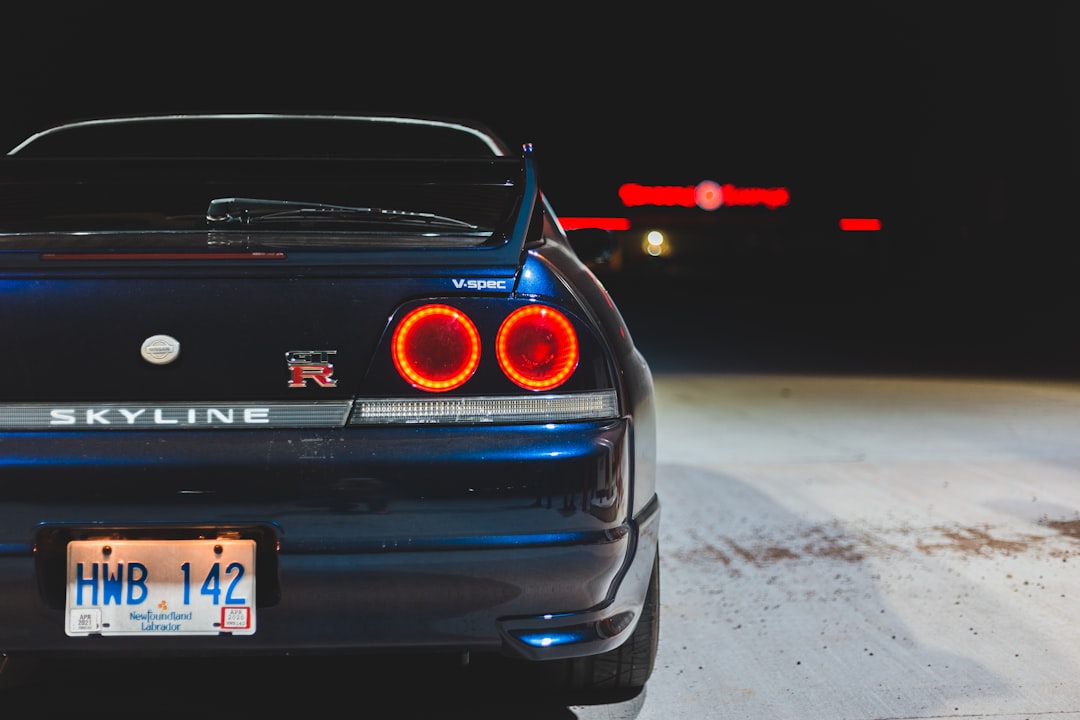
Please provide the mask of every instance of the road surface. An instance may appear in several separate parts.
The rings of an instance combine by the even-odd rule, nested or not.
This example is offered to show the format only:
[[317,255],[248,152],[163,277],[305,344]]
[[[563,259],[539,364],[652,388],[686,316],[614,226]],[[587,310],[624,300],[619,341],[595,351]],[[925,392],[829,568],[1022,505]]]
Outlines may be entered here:
[[1080,718],[1080,384],[1066,381],[708,374],[657,376],[663,504],[661,647],[654,677],[633,708],[628,703],[575,709],[580,718],[755,718],[862,720],[908,718]]

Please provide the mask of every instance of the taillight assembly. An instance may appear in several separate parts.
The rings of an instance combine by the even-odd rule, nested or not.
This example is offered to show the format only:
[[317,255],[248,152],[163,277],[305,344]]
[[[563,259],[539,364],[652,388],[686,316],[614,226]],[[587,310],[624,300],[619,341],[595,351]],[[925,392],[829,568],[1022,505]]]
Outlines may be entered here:
[[573,372],[577,366],[580,352],[576,334],[570,321],[561,313],[550,307],[539,305],[530,305],[518,309],[507,317],[500,326],[496,339],[496,355],[499,366],[508,378],[521,387],[532,390],[549,390],[562,384]]
[[406,314],[394,332],[391,345],[392,359],[400,375],[414,387],[433,392],[441,392],[455,389],[463,384],[472,376],[479,364],[481,349],[480,336],[471,319],[461,311],[446,305],[433,304],[420,307]]
[[[482,346],[480,335],[474,322],[462,310],[443,304],[427,304],[412,310],[403,317],[392,335],[391,352],[394,365],[400,375],[414,387],[430,392],[445,392],[459,387],[471,378],[479,366]],[[543,305],[527,305],[512,312],[500,324],[495,339],[495,355],[499,367],[507,378],[520,387],[534,391],[550,390],[563,384],[574,373],[580,358],[580,349],[576,332],[570,320],[556,309]]]

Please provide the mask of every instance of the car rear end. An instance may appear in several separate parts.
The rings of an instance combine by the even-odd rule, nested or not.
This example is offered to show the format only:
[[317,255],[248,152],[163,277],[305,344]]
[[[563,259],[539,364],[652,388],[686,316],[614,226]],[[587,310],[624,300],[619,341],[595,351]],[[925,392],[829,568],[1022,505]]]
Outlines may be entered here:
[[[659,508],[654,485],[654,424],[650,373],[603,288],[574,256],[539,189],[531,150],[510,156],[479,127],[400,119],[291,118],[290,137],[363,136],[364,127],[407,134],[414,125],[467,136],[482,152],[415,150],[399,158],[377,144],[343,154],[315,148],[274,156],[280,118],[220,118],[177,136],[207,138],[226,127],[231,156],[194,147],[165,157],[153,143],[123,145],[154,122],[87,125],[111,134],[98,145],[86,135],[37,153],[32,142],[4,159],[0,179],[5,200],[0,230],[0,312],[7,339],[0,374],[0,652],[12,655],[274,654],[414,650],[497,653],[525,659],[571,661],[616,652],[636,633],[655,583]],[[655,652],[655,633],[646,669],[616,682],[643,683]]]

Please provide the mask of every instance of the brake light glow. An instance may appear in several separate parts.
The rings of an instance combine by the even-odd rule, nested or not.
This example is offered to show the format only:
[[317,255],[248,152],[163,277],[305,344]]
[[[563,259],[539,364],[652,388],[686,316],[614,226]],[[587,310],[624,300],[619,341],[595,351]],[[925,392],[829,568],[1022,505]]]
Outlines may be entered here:
[[516,310],[503,321],[496,336],[496,353],[498,364],[508,378],[522,388],[539,391],[555,388],[567,380],[577,367],[580,352],[577,336],[571,323],[564,315],[553,308],[541,305],[529,305]]
[[481,349],[479,333],[470,318],[461,311],[446,305],[432,304],[422,306],[408,313],[394,331],[391,344],[392,359],[400,375],[413,386],[431,392],[444,392],[461,386],[472,376],[479,364]]

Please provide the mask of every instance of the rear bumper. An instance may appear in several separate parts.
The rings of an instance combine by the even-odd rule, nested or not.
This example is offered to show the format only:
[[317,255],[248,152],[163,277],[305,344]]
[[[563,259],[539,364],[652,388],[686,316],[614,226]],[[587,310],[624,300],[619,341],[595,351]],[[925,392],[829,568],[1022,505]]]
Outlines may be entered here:
[[[636,517],[629,514],[633,489],[632,433],[628,422],[619,421],[540,428],[488,428],[486,436],[458,428],[426,433],[422,448],[409,428],[350,431],[316,442],[278,432],[272,439],[256,433],[230,433],[231,453],[215,445],[199,449],[195,434],[174,435],[150,445],[99,434],[93,461],[63,463],[77,452],[61,442],[52,456],[37,446],[32,454],[51,460],[21,469],[26,481],[0,491],[0,652],[127,655],[320,652],[402,649],[493,652],[534,659],[588,655],[614,647],[627,639],[641,610],[656,550],[659,503],[654,497]],[[131,537],[179,537],[195,528],[258,528],[258,629],[254,635],[111,637],[68,637],[64,632],[63,540],[103,530]],[[311,461],[297,460],[296,445],[308,441]],[[24,438],[26,443],[59,442],[55,434]],[[294,447],[286,460],[273,462],[281,444]],[[152,446],[159,459],[140,458]]]
[[11,653],[96,653],[119,656],[221,653],[341,652],[390,649],[491,652],[531,659],[545,659],[593,654],[620,645],[633,630],[642,607],[657,546],[659,502],[655,499],[641,515],[606,541],[595,537],[584,543],[487,549],[297,554],[282,553],[278,559],[280,598],[274,605],[258,608],[258,632],[251,636],[171,637],[67,637],[63,610],[43,601],[32,557],[6,555],[0,559],[0,651]]

